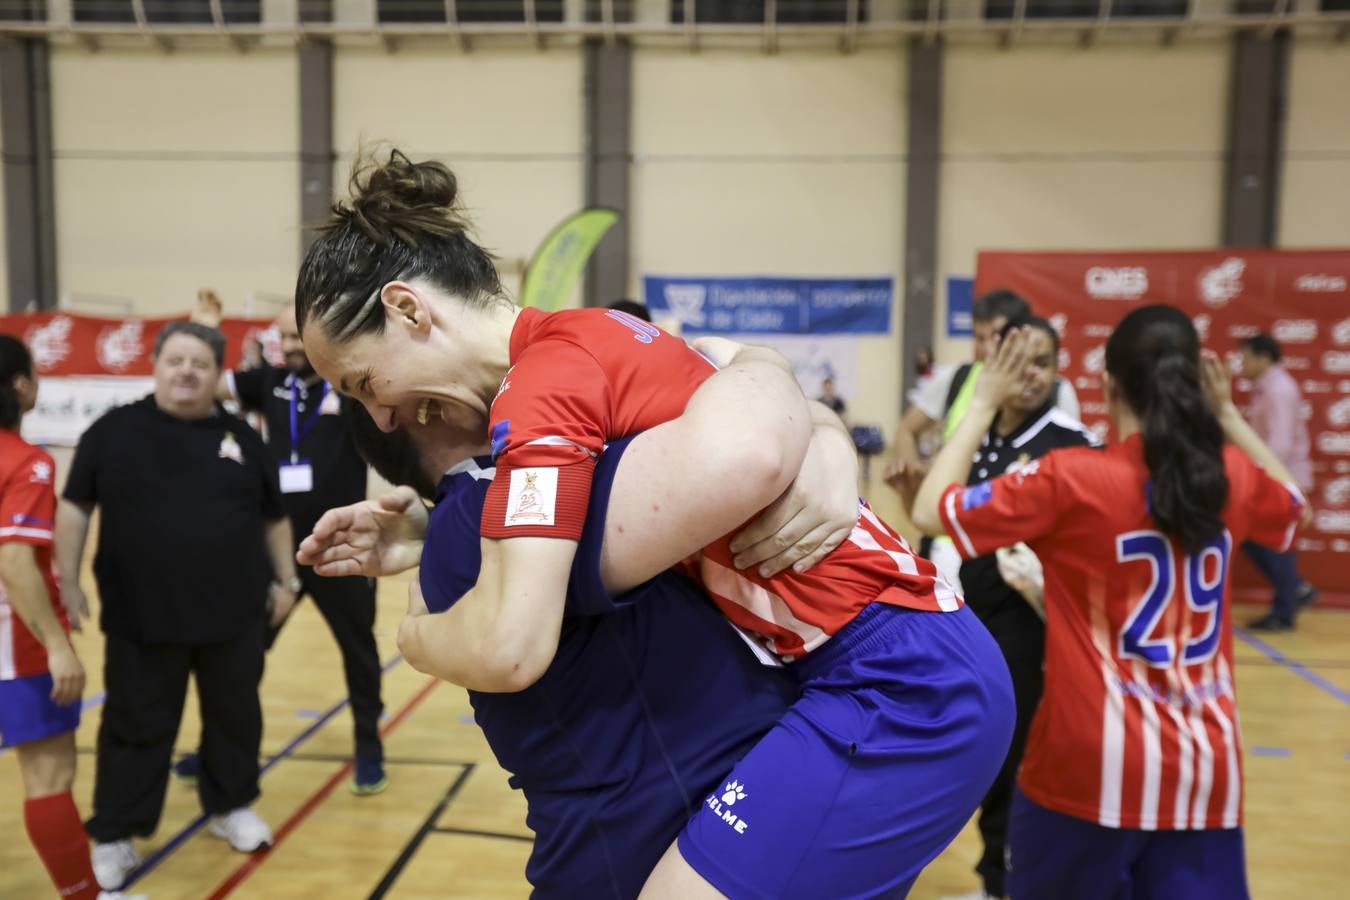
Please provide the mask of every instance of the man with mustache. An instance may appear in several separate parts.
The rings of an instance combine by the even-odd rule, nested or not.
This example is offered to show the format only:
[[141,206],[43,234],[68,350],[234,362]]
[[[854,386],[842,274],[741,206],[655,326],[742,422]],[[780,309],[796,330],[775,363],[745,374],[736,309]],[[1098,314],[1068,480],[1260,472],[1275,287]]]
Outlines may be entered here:
[[98,881],[107,891],[121,887],[140,861],[131,838],[151,836],[159,823],[190,673],[195,676],[202,718],[200,800],[211,820],[210,832],[243,853],[260,850],[272,843],[271,831],[249,806],[257,798],[262,717],[258,694],[267,624],[281,622],[294,604],[292,540],[275,469],[260,438],[245,423],[220,411],[214,397],[224,355],[224,338],[218,331],[193,322],[172,322],[159,333],[154,348],[154,392],[138,402],[109,411],[83,433],[71,466],[57,528],[57,556],[68,609],[88,611],[78,580],[93,508],[101,510],[94,574],[101,603],[100,624],[106,635],[104,704],[99,732],[93,814],[86,827],[94,841],[93,866]]

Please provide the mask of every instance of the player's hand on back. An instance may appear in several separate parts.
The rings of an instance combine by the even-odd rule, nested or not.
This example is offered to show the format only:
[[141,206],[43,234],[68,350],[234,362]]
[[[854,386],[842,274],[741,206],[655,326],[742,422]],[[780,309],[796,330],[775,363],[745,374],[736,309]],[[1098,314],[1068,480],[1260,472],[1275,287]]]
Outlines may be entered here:
[[426,507],[410,487],[398,487],[379,498],[330,510],[321,517],[310,535],[301,542],[295,558],[300,564],[313,566],[317,575],[333,577],[359,575],[374,577],[396,574],[418,566],[428,518]]
[[815,565],[848,537],[857,521],[859,512],[856,452],[845,434],[835,428],[814,433],[798,476],[782,496],[733,537],[730,546],[738,570],[758,566],[761,577],[770,577],[790,567],[800,573]]

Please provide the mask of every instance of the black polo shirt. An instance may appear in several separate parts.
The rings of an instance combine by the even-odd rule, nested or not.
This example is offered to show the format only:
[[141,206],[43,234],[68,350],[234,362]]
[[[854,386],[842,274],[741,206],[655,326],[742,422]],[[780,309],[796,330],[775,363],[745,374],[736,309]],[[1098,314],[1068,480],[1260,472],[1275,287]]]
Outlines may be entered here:
[[[311,467],[312,485],[309,491],[282,494],[297,543],[309,534],[320,516],[329,509],[362,501],[367,495],[367,467],[357,452],[347,418],[342,415],[338,393],[319,379],[309,386],[286,368],[264,367],[230,374],[234,395],[244,408],[263,413],[267,424],[269,451],[276,466],[292,463],[292,456]],[[292,447],[291,404],[294,393],[296,428],[300,435],[299,447]]]
[[[1028,416],[1024,423],[1009,435],[1000,435],[997,430],[998,418],[994,421],[973,458],[966,485],[976,485],[1008,472],[1012,472],[1058,448],[1097,445],[1097,439],[1082,423],[1054,405],[1054,398],[1044,407]],[[995,554],[988,554],[962,563],[960,573],[962,588],[967,603],[981,618],[986,619],[1006,604],[1014,603],[1024,607],[1026,601],[999,576]]]
[[285,515],[275,471],[261,439],[247,424],[220,411],[205,420],[183,421],[160,410],[151,396],[108,412],[86,429],[75,452],[63,495],[70,502],[98,505],[99,529],[94,568],[101,604],[100,622],[105,632],[140,643],[207,643],[232,639],[251,627],[261,627],[272,573],[265,542],[265,527]]

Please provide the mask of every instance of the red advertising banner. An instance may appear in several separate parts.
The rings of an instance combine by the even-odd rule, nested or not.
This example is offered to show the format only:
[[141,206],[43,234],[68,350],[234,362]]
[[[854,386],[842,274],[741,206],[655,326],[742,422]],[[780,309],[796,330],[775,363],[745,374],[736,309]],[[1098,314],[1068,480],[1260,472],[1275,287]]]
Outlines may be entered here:
[[[1282,251],[1217,251],[1183,252],[984,252],[978,256],[975,295],[999,288],[1011,289],[1028,299],[1037,313],[1051,320],[1062,337],[1061,370],[1078,391],[1084,422],[1104,437],[1108,428],[1101,384],[1105,343],[1115,323],[1134,306],[1155,303],[1172,304],[1190,314],[1206,346],[1225,356],[1237,372],[1239,340],[1258,332],[1270,333],[1282,346],[1285,366],[1301,385],[1312,450],[1315,485],[1310,497],[1316,513],[1314,523],[1297,539],[1301,573],[1324,592],[1350,595],[1350,455],[1350,250]],[[1251,385],[1239,377],[1233,382],[1238,405],[1244,405]],[[1250,571],[1243,570],[1239,580],[1249,585],[1257,584]]]
[[[151,354],[156,336],[164,325],[181,317],[157,319],[110,319],[56,312],[39,314],[0,316],[0,332],[17,336],[30,348],[38,374],[54,376],[146,376],[152,374]],[[225,366],[238,369],[247,348],[261,341],[265,358],[280,364],[280,354],[276,336],[267,320],[225,319],[219,327],[227,339]]]

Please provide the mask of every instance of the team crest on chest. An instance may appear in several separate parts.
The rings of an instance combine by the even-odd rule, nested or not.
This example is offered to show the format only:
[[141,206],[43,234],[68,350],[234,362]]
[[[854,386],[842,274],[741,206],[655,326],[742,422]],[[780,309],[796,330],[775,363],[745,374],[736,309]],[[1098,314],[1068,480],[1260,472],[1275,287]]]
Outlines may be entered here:
[[554,525],[557,494],[558,468],[531,468],[512,470],[505,521],[505,526],[536,525]]
[[235,438],[232,432],[227,431],[224,436],[221,442],[218,453],[219,458],[226,459],[230,459],[242,465],[244,461],[242,448]]

